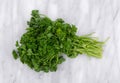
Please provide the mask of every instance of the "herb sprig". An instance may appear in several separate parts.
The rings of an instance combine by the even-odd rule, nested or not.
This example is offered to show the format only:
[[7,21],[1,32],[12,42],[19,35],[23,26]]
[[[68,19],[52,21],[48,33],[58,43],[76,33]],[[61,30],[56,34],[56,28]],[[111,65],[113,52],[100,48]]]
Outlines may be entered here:
[[47,16],[41,14],[40,15],[38,10],[33,10],[31,15],[32,15],[31,19],[27,22],[28,26],[28,27],[26,30],[27,32],[23,34],[19,42],[17,40],[16,43],[16,50],[13,50],[13,55],[15,59],[20,58],[21,62],[28,65],[31,68],[38,72],[41,71],[47,72],[52,71],[56,71],[57,69],[58,64],[60,64],[65,61],[65,59],[62,55],[63,53],[67,55],[68,57],[73,58],[77,57],[79,53],[80,54],[85,54],[89,56],[92,56],[97,58],[101,58],[102,56],[103,47],[104,43],[99,41],[95,38],[91,36],[91,34],[80,36],[76,35],[77,27],[74,25],[66,23],[63,19],[59,18],[54,21],[47,17]]

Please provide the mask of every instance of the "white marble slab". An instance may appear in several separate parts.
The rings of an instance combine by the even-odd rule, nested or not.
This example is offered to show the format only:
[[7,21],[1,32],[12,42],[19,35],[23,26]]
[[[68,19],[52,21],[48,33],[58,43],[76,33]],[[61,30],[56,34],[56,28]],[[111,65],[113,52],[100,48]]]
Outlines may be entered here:
[[[120,83],[120,29],[120,0],[0,0],[0,83]],[[12,49],[16,48],[15,47],[15,41],[20,38],[21,34],[25,32],[25,28],[27,27],[26,21],[29,20],[31,11],[33,9],[38,9],[43,14],[45,14],[52,18],[53,20],[59,17],[63,18],[66,22],[74,24],[78,27],[78,35],[86,34],[92,32],[96,32],[94,36],[99,36],[100,40],[104,40],[108,37],[110,37],[109,41],[106,44],[104,48],[103,58],[102,59],[90,58],[84,55],[80,55],[75,59],[71,59],[67,58],[65,62],[63,64],[59,65],[57,72],[49,73],[42,73],[44,72],[37,73],[32,70],[25,65],[24,65],[18,60],[14,60],[11,54]]]

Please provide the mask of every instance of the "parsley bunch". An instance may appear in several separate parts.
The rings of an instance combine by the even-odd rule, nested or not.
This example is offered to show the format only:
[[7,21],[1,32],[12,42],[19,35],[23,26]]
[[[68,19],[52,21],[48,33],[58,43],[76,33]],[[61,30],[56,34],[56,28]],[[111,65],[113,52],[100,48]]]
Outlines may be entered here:
[[13,56],[15,59],[20,58],[20,61],[25,64],[26,64],[31,68],[38,72],[41,71],[47,72],[52,71],[56,71],[57,69],[58,64],[60,64],[65,61],[64,57],[61,55],[66,54],[68,57],[73,58],[74,58],[78,56],[78,54],[86,54],[86,55],[95,57],[100,58],[102,57],[102,49],[104,42],[101,42],[96,39],[97,38],[91,37],[91,34],[80,36],[76,35],[76,33],[77,29],[75,25],[72,25],[64,22],[61,18],[57,19],[54,21],[47,17],[47,16],[41,14],[40,15],[38,10],[33,10],[31,15],[32,15],[31,19],[27,22],[28,26],[28,27],[26,30],[27,32],[23,34],[19,42],[17,41],[16,40],[16,45],[17,49],[15,50],[13,50]]

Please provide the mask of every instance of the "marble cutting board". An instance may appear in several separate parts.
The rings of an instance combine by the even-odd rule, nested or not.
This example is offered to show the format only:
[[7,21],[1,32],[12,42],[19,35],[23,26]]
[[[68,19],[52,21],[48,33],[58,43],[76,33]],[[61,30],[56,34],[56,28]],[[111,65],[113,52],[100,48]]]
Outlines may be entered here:
[[[0,0],[0,83],[120,83],[120,0]],[[24,65],[18,60],[15,61],[12,56],[11,52],[15,47],[15,41],[20,39],[21,35],[25,32],[25,28],[27,27],[26,21],[29,20],[31,11],[34,9],[38,9],[43,14],[44,14],[48,15],[51,19],[62,18],[67,22],[73,24],[74,24],[78,27],[78,31],[77,34],[80,35],[95,32],[94,36],[99,36],[100,40],[104,40],[108,37],[110,37],[109,41],[108,41],[104,47],[103,57],[102,59],[90,58],[84,55],[80,55],[76,58],[74,59],[70,59],[66,57],[66,62],[62,63],[64,64],[59,65],[57,72],[45,73],[41,72],[37,73],[32,70],[25,65]]]

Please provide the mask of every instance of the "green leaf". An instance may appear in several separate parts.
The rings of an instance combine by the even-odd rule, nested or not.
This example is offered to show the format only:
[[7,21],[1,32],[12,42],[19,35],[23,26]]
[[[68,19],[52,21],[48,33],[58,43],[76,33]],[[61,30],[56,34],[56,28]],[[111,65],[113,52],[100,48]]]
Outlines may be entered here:
[[14,49],[12,53],[15,60],[16,58],[17,60],[18,56],[15,50]]

